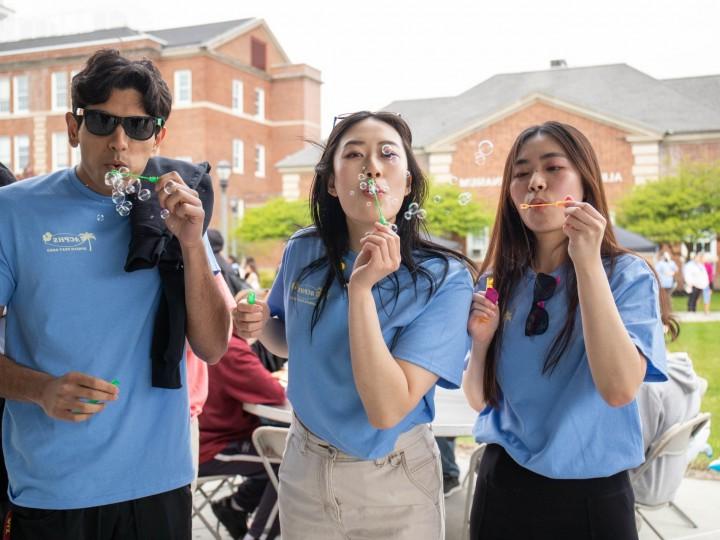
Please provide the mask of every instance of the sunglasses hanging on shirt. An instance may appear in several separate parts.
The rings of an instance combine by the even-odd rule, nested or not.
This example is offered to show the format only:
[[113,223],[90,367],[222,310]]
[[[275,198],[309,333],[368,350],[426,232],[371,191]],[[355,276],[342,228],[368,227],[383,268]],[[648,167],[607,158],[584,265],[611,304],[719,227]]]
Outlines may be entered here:
[[551,298],[555,291],[558,283],[558,279],[551,275],[543,273],[538,273],[534,285],[532,306],[526,320],[525,329],[525,336],[541,335],[546,331],[549,325],[549,315],[545,307],[545,301]]

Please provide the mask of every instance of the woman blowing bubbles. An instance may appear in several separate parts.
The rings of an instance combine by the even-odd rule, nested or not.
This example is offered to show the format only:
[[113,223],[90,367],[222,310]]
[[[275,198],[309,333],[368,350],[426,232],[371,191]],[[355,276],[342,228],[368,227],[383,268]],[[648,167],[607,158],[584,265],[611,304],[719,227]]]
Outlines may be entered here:
[[235,322],[246,337],[259,337],[266,347],[282,357],[289,353],[289,395],[295,414],[280,472],[280,514],[283,539],[439,539],[444,537],[444,512],[439,454],[428,424],[434,417],[434,385],[459,386],[469,341],[465,326],[472,298],[472,278],[463,256],[421,239],[417,218],[394,220],[425,200],[427,184],[411,151],[411,133],[405,122],[395,114],[361,112],[347,116],[334,127],[317,168],[310,199],[314,227],[296,233],[289,242],[267,304],[238,304]]
[[576,128],[553,121],[525,130],[514,143],[506,162],[497,215],[489,252],[481,271],[491,270],[500,302],[496,306],[482,292],[475,295],[468,327],[474,344],[462,387],[470,404],[481,413],[473,430],[477,441],[489,443],[480,467],[471,520],[471,537],[486,539],[530,538],[537,539],[636,539],[632,491],[626,471],[644,460],[640,420],[634,397],[642,381],[665,381],[665,351],[656,277],[645,261],[618,246],[611,229],[597,159],[587,139]]

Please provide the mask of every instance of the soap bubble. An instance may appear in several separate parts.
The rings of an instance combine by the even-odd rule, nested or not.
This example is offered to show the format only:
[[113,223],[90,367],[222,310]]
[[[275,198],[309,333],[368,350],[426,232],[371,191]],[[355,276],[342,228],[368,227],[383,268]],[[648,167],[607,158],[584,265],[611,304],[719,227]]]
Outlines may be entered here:
[[167,209],[162,209],[160,213],[160,217],[162,220],[166,220],[169,216],[170,215],[170,211]]
[[483,140],[478,143],[476,151],[474,155],[476,164],[481,166],[486,160],[494,151],[494,144],[489,140]]
[[126,198],[124,194],[120,192],[114,191],[112,195],[112,201],[117,205],[119,205],[125,202]]
[[360,182],[359,189],[360,187],[360,190],[364,191],[368,189],[368,185],[367,182],[363,181],[364,182]]
[[433,202],[437,204],[441,203],[443,200],[442,196],[438,195],[435,195],[433,198]]
[[410,220],[412,219],[413,215],[414,214],[409,211],[406,211],[404,214],[404,219],[409,221]]
[[419,208],[419,204],[415,202],[413,202],[408,206],[408,210],[411,214],[415,214],[418,210]]
[[393,224],[390,224],[390,227],[393,232],[397,234],[398,232],[398,227],[395,223],[391,223]]
[[129,215],[133,205],[130,201],[126,201],[116,206],[116,212],[123,217],[127,217],[125,216]]
[[138,194],[138,199],[141,201],[146,201],[150,199],[151,197],[151,192],[149,189],[145,188],[143,190],[142,188]]
[[469,192],[462,192],[458,197],[458,203],[463,206],[467,205],[471,200],[473,195]]
[[130,171],[128,167],[122,166],[120,167],[118,167],[117,170],[121,175],[125,176],[130,174]]
[[355,191],[354,190],[350,190],[349,193],[350,196],[354,196],[355,195]]
[[96,218],[98,222],[103,222],[105,218],[106,217],[102,214],[97,214]]
[[416,215],[419,219],[423,220],[427,217],[427,213],[426,210],[422,209],[420,209],[416,214]]
[[387,156],[393,153],[392,148],[390,145],[386,144],[381,147],[381,151],[383,155]]
[[136,193],[139,189],[141,185],[140,180],[136,178],[130,178],[127,182],[126,184],[125,191],[127,194],[132,194]]

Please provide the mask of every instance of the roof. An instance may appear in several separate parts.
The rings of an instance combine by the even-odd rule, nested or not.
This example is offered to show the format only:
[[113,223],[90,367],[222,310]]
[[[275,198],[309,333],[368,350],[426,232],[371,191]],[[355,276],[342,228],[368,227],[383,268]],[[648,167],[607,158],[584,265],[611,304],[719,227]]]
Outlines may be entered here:
[[670,79],[663,80],[665,84],[679,92],[692,97],[720,111],[720,75],[709,75],[706,76]]
[[132,38],[145,37],[159,41],[165,48],[183,46],[202,45],[235,30],[259,20],[254,18],[246,18],[199,25],[143,31],[138,30],[124,26],[93,31],[89,32],[30,39],[8,42],[0,42],[0,53],[10,53],[17,50],[60,47],[71,45],[81,46],[85,43],[107,40],[118,40]]
[[314,144],[313,144],[285,157],[276,163],[275,167],[279,169],[288,169],[314,167],[320,160],[323,150],[322,148]]
[[414,137],[414,147],[425,147],[460,134],[465,130],[533,96],[544,96],[636,128],[660,134],[712,131],[720,131],[720,107],[714,107],[706,100],[700,101],[694,93],[687,90],[690,84],[674,83],[656,79],[626,64],[616,64],[601,66],[551,69],[542,71],[496,75],[455,97],[394,101],[383,109],[400,113],[412,126]]
[[623,247],[638,252],[654,252],[657,247],[655,243],[640,235],[617,226],[613,224],[614,233],[619,244]]

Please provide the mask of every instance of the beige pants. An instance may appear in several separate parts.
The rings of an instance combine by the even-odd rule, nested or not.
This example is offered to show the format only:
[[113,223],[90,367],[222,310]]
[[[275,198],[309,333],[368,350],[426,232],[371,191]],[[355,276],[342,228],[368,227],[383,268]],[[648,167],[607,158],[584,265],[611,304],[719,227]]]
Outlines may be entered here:
[[444,500],[442,492],[442,476],[439,452],[430,428],[426,425],[419,425],[399,437],[394,450],[386,457],[375,460],[359,460],[338,450],[309,432],[298,420],[294,417],[279,475],[280,481],[279,499],[282,540],[377,540],[381,539],[404,540],[440,540],[444,538]]
[[195,491],[197,484],[199,460],[199,424],[198,417],[191,417],[190,423],[191,449],[193,460],[194,474],[194,478],[191,484],[191,494]]

